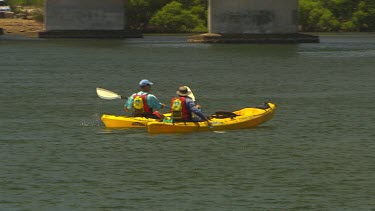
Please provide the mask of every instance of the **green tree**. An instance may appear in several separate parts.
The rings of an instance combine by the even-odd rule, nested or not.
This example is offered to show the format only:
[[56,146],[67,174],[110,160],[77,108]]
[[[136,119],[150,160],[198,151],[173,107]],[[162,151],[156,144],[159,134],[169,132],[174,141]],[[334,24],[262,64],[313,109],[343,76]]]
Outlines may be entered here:
[[340,28],[340,24],[331,11],[324,7],[324,2],[307,0],[301,0],[300,3],[300,23],[302,26],[304,31],[336,31]]
[[208,1],[206,0],[174,0],[176,1],[182,4],[183,4],[184,9],[185,8],[188,8],[194,6],[204,6],[208,4]]
[[156,0],[158,1],[152,0],[127,0],[125,8],[127,27],[133,30],[142,30],[147,27],[149,21],[153,14],[160,9],[165,5],[171,1],[172,0]]
[[370,31],[374,32],[375,30],[375,1],[371,0],[372,1],[368,0],[367,3],[367,8],[366,6],[367,10],[368,14],[367,13],[366,21],[368,25],[368,31]]
[[359,31],[374,31],[375,29],[375,2],[371,1],[366,2],[364,1],[365,2],[360,2],[358,5],[358,10],[354,12],[352,17],[349,21],[349,25],[351,22],[353,27],[352,30]]
[[[149,31],[149,22],[152,16],[153,16],[165,6],[174,0],[127,0],[125,9],[126,13],[127,25],[130,29],[142,30]],[[186,10],[191,10],[191,13],[198,16],[203,22],[205,22],[204,26],[199,30],[205,30],[207,23],[207,0],[177,0],[175,1],[181,3],[183,8]],[[201,27],[196,27],[197,31]],[[150,27],[154,29],[154,26]]]
[[360,0],[320,0],[323,4],[323,6],[332,12],[335,17],[339,20],[348,20],[351,16],[352,15],[355,8],[359,1]]
[[340,25],[339,21],[335,18],[332,12],[326,9],[324,9],[320,11],[321,15],[316,25],[318,31],[324,31],[322,32],[333,31],[337,31],[340,29]]
[[200,11],[197,7],[193,7],[192,6],[193,10],[184,9],[184,5],[181,3],[176,1],[172,1],[172,2],[168,4],[155,14],[151,19],[149,24],[156,29],[157,32],[206,32],[207,30],[204,20],[199,17]]
[[300,0],[300,23],[305,31],[336,31],[340,30],[347,31],[375,31],[375,0]]

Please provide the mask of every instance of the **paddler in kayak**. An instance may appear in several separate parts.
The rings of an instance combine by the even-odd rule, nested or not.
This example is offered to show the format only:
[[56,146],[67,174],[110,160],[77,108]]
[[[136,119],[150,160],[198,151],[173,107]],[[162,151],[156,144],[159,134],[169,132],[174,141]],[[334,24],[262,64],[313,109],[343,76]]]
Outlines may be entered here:
[[[195,104],[194,100],[189,97],[191,93],[191,91],[189,91],[188,87],[184,86],[181,86],[175,93],[179,96],[174,98],[171,101],[171,117],[173,121],[192,122],[206,121],[211,128],[211,124],[205,115],[201,112],[200,107],[200,106]],[[197,115],[193,119],[193,114]]]
[[153,111],[155,110],[153,109],[160,110],[166,107],[166,105],[160,102],[154,95],[150,93],[153,83],[146,79],[144,79],[139,82],[139,85],[141,89],[142,90],[138,92],[129,97],[124,106],[125,111],[133,111],[133,116],[138,117],[144,117],[158,119],[162,119],[164,118],[163,114],[162,114],[157,111]]

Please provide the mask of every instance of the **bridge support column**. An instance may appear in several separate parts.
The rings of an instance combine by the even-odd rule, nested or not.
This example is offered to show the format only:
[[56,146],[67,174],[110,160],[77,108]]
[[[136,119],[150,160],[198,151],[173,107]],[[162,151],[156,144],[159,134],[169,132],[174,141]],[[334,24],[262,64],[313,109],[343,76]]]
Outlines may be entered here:
[[45,5],[45,31],[39,33],[39,37],[46,38],[117,38],[142,37],[141,33],[133,33],[125,30],[125,0],[46,0]]
[[216,43],[304,43],[302,42],[314,43],[319,42],[319,37],[316,36],[298,33],[298,0],[215,0],[209,0],[209,10],[208,25],[209,33],[195,36],[189,37],[188,42]]

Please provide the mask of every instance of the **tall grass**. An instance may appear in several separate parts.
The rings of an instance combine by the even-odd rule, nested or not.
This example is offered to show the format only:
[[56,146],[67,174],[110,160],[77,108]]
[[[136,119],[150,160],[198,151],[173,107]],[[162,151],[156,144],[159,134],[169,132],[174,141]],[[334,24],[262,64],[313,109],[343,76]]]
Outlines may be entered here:
[[45,0],[7,0],[8,4],[9,4],[13,6],[32,6],[43,7]]

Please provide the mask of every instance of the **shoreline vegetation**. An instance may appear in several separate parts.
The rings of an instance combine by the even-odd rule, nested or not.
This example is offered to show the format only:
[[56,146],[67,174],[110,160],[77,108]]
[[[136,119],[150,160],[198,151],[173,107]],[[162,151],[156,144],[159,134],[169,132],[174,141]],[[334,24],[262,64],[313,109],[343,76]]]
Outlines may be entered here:
[[[207,0],[127,0],[125,11],[128,30],[140,31],[144,34],[155,33],[163,34],[172,33],[180,33],[201,34],[207,32]],[[299,8],[300,32],[307,33],[319,34],[323,32],[332,32],[336,33],[345,32],[375,32],[375,1],[371,0],[354,0],[350,1],[344,0],[299,0]],[[43,8],[45,0],[7,0],[8,4],[12,7],[12,18],[0,18],[0,28],[3,28],[4,34],[17,34],[28,37],[33,36],[44,29],[43,18]]]

